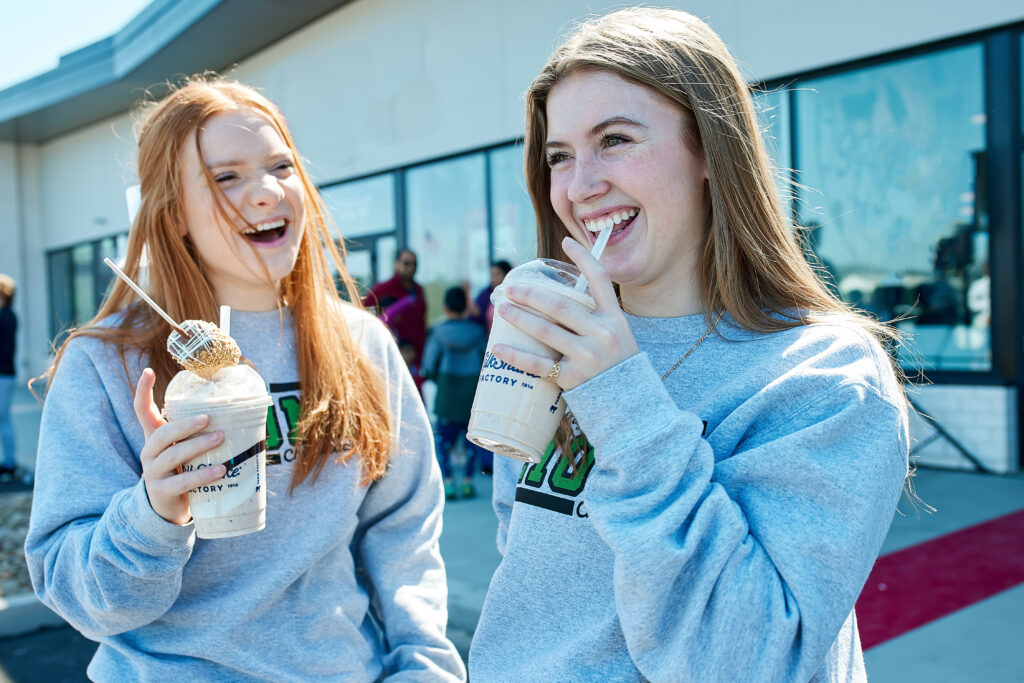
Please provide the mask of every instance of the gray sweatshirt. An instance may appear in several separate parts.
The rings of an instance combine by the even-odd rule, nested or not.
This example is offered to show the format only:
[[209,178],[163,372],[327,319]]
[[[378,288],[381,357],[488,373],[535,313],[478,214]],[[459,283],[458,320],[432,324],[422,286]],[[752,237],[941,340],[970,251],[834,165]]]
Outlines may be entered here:
[[555,454],[535,466],[495,458],[494,506],[499,518],[498,546],[504,557],[492,580],[469,656],[472,681],[704,681],[715,682],[864,681],[866,677],[853,608],[887,532],[907,473],[908,418],[899,387],[883,350],[866,332],[846,326],[818,324],[766,335],[731,326],[728,319],[662,383],[661,377],[707,329],[703,316],[657,320],[627,316],[641,352],[564,395],[593,447],[574,479]]
[[396,436],[388,474],[369,487],[361,485],[361,466],[356,458],[345,465],[329,462],[314,485],[304,484],[288,494],[295,455],[289,437],[300,399],[293,318],[285,309],[282,327],[278,312],[232,314],[232,333],[243,353],[263,375],[274,400],[268,427],[268,504],[266,529],[241,537],[212,540],[197,539],[192,525],[178,526],[159,518],[147,500],[138,459],[145,440],[132,407],[133,389],[144,366],[143,358],[129,355],[128,378],[114,346],[83,337],[69,344],[46,399],[41,427],[31,523],[25,547],[34,588],[42,600],[87,637],[101,643],[87,673],[94,681],[171,680],[373,681],[382,675],[391,680],[462,680],[466,674],[458,654],[446,637],[446,575],[438,547],[442,521],[443,493],[429,426],[421,401],[391,336],[379,321],[346,305],[343,310],[355,338],[384,378]]

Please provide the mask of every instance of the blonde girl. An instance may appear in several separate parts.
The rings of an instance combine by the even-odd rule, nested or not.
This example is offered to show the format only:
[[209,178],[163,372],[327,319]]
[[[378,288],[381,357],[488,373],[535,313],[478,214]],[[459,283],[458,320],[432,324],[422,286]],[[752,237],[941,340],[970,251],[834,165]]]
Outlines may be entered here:
[[[557,49],[527,92],[526,176],[538,218],[539,255],[574,261],[588,278],[597,307],[592,315],[544,289],[515,285],[497,313],[562,354],[557,362],[508,346],[495,346],[496,357],[559,384],[574,418],[540,463],[525,466],[499,457],[493,486],[503,560],[492,580],[469,658],[473,680],[858,681],[866,679],[853,606],[885,536],[907,472],[908,425],[901,384],[879,340],[888,338],[884,328],[847,310],[813,275],[782,213],[747,87],[721,39],[702,20],[675,10],[629,9],[588,21]],[[612,231],[600,264],[589,256],[589,247],[602,229]]]

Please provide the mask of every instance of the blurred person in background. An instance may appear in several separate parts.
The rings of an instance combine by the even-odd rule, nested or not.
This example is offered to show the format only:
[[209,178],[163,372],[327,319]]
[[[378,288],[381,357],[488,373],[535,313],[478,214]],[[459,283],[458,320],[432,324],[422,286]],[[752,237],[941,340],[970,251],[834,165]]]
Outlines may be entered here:
[[489,285],[480,291],[469,306],[470,318],[482,326],[489,332],[493,317],[493,306],[491,302],[491,296],[494,290],[504,279],[513,267],[508,260],[500,260],[492,263],[490,271],[491,280]]
[[16,469],[14,433],[10,415],[10,407],[15,378],[15,351],[17,320],[12,308],[15,286],[15,280],[7,274],[0,274],[0,443],[3,449],[3,458],[0,464],[0,476],[9,477],[14,475]]
[[457,490],[461,498],[471,498],[477,496],[473,480],[477,456],[483,451],[465,438],[475,391],[487,340],[486,334],[481,326],[467,318],[467,295],[463,287],[451,287],[445,292],[444,307],[447,320],[433,327],[427,342],[423,362],[424,375],[438,385],[433,409],[437,418],[436,440],[438,457],[443,475],[446,499],[456,498],[456,486],[451,469],[451,454],[457,443],[463,445],[466,456],[462,479]]
[[364,306],[377,310],[380,317],[392,330],[413,374],[421,362],[426,336],[426,302],[423,289],[414,279],[417,268],[417,256],[411,249],[401,249],[395,259],[393,277],[373,286],[363,300]]

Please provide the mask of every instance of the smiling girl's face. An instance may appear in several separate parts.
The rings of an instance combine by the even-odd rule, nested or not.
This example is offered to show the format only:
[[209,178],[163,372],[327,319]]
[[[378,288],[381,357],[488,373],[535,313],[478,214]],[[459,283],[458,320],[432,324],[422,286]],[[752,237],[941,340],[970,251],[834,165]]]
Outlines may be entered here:
[[[585,244],[594,243],[601,225],[612,225],[613,231],[601,261],[613,281],[619,284],[623,300],[651,315],[681,315],[699,312],[694,274],[706,230],[704,184],[707,178],[706,163],[684,141],[686,118],[680,106],[649,89],[606,71],[583,71],[570,74],[553,87],[546,102],[547,128],[546,152],[550,171],[550,197],[554,210],[573,237]],[[656,311],[646,304],[661,304]]]
[[[240,310],[270,310],[276,306],[278,284],[294,268],[304,230],[304,185],[295,169],[293,152],[268,119],[257,112],[244,110],[217,115],[208,119],[198,133],[203,158],[199,159],[192,136],[184,142],[181,171],[186,223],[183,232],[189,236],[213,288],[218,303]],[[215,203],[219,200],[210,190],[203,166],[207,168],[234,208],[224,207],[234,224],[227,223]],[[273,284],[267,282],[260,261],[265,265]]]

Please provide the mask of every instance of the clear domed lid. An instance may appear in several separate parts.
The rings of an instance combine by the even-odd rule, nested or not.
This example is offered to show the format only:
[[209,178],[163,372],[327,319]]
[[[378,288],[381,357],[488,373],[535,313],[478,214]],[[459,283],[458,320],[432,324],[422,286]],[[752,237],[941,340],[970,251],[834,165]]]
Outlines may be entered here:
[[169,384],[165,394],[165,406],[181,406],[185,404],[206,403],[239,403],[259,400],[270,406],[266,384],[261,376],[251,366],[240,364],[221,369],[209,379],[205,379],[190,371],[184,370],[176,374]]

